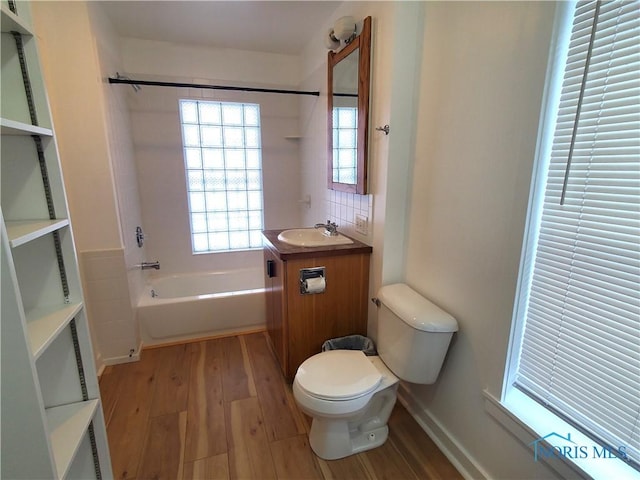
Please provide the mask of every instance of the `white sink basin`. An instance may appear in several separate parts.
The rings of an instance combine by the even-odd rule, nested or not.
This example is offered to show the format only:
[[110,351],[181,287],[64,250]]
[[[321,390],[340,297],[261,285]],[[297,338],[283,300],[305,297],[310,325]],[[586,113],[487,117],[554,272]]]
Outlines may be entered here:
[[293,246],[311,247],[326,246],[353,244],[352,240],[340,234],[336,236],[329,236],[324,234],[324,229],[306,228],[300,228],[282,231],[278,236],[278,240]]

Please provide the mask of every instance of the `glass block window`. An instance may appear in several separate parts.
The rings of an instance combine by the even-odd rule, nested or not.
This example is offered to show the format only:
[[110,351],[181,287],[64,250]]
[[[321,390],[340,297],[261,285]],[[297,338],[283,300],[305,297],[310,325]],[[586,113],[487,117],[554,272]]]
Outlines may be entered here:
[[333,107],[333,157],[334,161],[333,176],[333,181],[340,183],[355,184],[357,179],[356,175],[357,159],[357,130],[358,122],[357,107]]
[[258,104],[233,103],[210,101],[180,100],[180,108],[193,253],[199,253],[262,248],[263,209],[261,153],[260,109]]

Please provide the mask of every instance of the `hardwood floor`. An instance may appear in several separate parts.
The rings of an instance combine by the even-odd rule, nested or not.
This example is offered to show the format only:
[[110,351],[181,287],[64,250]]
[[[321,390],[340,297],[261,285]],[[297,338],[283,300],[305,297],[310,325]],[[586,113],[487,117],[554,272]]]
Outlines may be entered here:
[[107,367],[99,380],[115,478],[123,479],[358,479],[461,479],[460,475],[402,406],[397,403],[389,423],[390,433],[388,441],[379,448],[335,461],[325,461],[315,456],[307,442],[310,419],[298,410],[289,385],[285,381],[262,332],[186,344],[145,350],[139,362]]

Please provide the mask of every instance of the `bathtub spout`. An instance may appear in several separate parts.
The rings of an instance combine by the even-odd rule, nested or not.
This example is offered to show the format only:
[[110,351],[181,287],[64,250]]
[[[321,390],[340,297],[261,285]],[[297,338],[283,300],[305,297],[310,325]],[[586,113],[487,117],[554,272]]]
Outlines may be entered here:
[[159,261],[154,261],[156,262],[143,262],[138,266],[143,270],[150,269],[154,269],[159,270],[160,266]]

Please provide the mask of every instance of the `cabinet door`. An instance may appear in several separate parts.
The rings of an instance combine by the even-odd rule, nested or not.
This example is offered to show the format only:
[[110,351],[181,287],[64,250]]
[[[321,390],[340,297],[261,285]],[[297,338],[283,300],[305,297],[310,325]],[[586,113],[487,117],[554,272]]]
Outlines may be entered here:
[[266,299],[266,319],[267,329],[271,344],[277,358],[285,376],[289,375],[286,370],[287,360],[286,325],[284,314],[285,316],[284,303],[284,277],[285,273],[284,264],[270,249],[264,248]]
[[[355,334],[366,335],[367,331],[369,260],[369,253],[338,256],[290,260],[286,262],[287,273],[286,292],[287,303],[288,369],[287,379],[292,380],[300,364],[309,357],[320,352],[323,342],[329,339]],[[300,269],[325,267],[326,290],[318,294],[301,294],[298,281]]]

